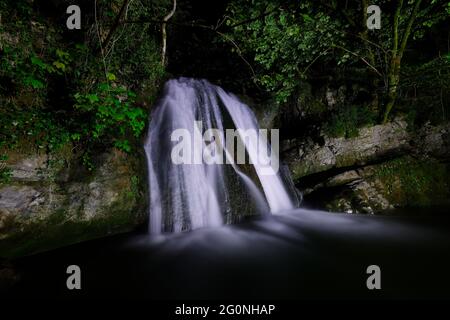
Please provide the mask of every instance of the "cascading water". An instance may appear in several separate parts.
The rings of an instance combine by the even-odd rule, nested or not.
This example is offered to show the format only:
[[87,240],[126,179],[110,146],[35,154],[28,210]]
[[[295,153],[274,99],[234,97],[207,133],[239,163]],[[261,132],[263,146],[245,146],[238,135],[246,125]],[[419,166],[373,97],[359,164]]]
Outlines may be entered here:
[[[263,212],[275,212],[292,209],[294,197],[288,191],[274,165],[262,165],[260,159],[267,157],[278,163],[277,156],[267,141],[267,137],[260,134],[257,121],[252,111],[235,96],[204,80],[182,78],[177,80],[171,80],[166,83],[164,95],[153,112],[145,148],[148,163],[150,204],[149,232],[155,234],[166,232],[176,232],[208,226],[216,226],[231,221],[237,205],[242,207],[246,200],[234,201],[230,186],[236,180],[241,184],[241,192],[247,193],[253,204],[253,210]],[[236,164],[234,153],[225,142],[225,133],[229,128],[238,132],[235,137],[239,140],[252,166]],[[191,163],[176,163],[173,158],[173,153],[180,141],[172,136],[178,130],[185,130],[194,141],[182,141],[190,147],[180,154],[194,160]],[[205,163],[201,158],[204,153],[195,150],[210,150],[213,141],[215,148],[213,154],[223,156],[228,166],[217,162]],[[219,135],[212,135],[207,142],[203,136],[211,129],[216,129]],[[259,133],[256,140],[248,139],[245,133],[250,131]],[[261,186],[264,194],[259,190]]]

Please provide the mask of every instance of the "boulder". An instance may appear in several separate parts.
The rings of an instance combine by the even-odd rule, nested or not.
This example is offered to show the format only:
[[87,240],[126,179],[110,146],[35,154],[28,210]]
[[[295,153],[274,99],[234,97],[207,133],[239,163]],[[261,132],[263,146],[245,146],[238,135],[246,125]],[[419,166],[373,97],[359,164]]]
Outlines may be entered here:
[[290,167],[296,186],[303,192],[306,202],[311,201],[313,206],[334,211],[365,213],[377,213],[386,212],[398,207],[413,206],[447,205],[450,197],[450,175],[449,171],[450,149],[450,124],[435,126],[426,123],[420,130],[410,131],[405,120],[398,118],[394,122],[359,129],[358,137],[351,138],[335,138],[324,135],[319,139],[308,138],[304,141],[289,140],[283,144],[284,158]]

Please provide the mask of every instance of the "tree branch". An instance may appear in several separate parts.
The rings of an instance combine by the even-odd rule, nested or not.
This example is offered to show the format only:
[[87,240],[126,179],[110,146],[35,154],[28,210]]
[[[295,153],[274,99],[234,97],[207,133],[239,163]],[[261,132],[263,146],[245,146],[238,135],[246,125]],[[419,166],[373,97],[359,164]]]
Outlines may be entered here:
[[327,8],[333,10],[331,11],[337,12],[343,16],[352,27],[356,27],[357,25],[355,22],[346,11],[348,9],[344,8],[344,10],[337,10],[337,3],[333,1],[331,6],[328,2],[330,0],[325,0],[325,2],[323,1],[319,1],[319,4]]
[[279,7],[278,7],[274,9],[264,13],[256,17],[252,18],[242,21],[230,26],[230,28],[234,28],[245,24],[250,23],[254,21],[256,21],[269,15],[279,10]]
[[353,55],[354,56],[358,57],[360,59],[366,64],[377,74],[382,77],[384,76],[370,63],[363,57],[362,57],[356,53],[345,48],[341,46],[337,45],[332,45],[332,47],[335,47],[347,52]]
[[152,24],[157,25],[165,23],[165,24],[170,25],[185,27],[200,28],[215,31],[216,27],[208,25],[198,24],[193,21],[190,23],[180,23],[176,22],[159,20],[153,19],[141,19],[139,20],[125,20],[120,23],[127,24]]
[[399,0],[398,3],[395,13],[394,17],[393,34],[394,32],[393,40],[393,44],[392,55],[394,58],[397,54],[398,46],[398,31],[400,15],[403,4],[403,0]]
[[102,48],[106,48],[109,43],[111,39],[113,34],[117,28],[120,24],[120,20],[121,20],[125,12],[125,10],[130,0],[125,0],[121,7],[121,8],[113,24],[110,29],[106,38],[103,42],[101,46]]
[[[247,59],[243,56],[242,51],[235,41],[225,34],[217,30],[214,26],[210,26],[201,24],[196,24],[195,22],[189,23],[166,22],[165,23],[177,26],[186,27],[198,28],[212,31],[222,37],[228,42],[232,44],[236,49],[236,51],[239,56],[249,68],[252,73],[255,78],[256,76],[255,71]],[[145,23],[156,24],[163,23],[164,21],[148,19],[144,20],[129,20],[121,22],[123,23]]]
[[324,55],[329,51],[331,50],[331,48],[327,48],[326,50],[318,54],[306,67],[301,73],[299,70],[300,76],[304,76],[309,69],[320,57]]
[[234,40],[227,36],[227,35],[220,32],[216,30],[214,30],[215,32],[221,36],[226,40],[232,44],[236,49],[237,54],[239,55],[241,59],[245,62],[250,69],[253,75],[254,79],[256,79],[256,75],[253,68],[249,62],[247,61],[243,55],[241,50]]
[[409,36],[411,32],[412,26],[414,22],[418,12],[421,2],[421,0],[416,0],[414,8],[408,21],[408,23],[401,42],[400,49],[398,54],[400,59],[403,55]]
[[161,61],[163,66],[165,65],[165,61],[167,45],[167,39],[166,26],[167,22],[174,14],[176,10],[177,3],[176,0],[173,0],[173,7],[171,11],[163,18],[162,29],[162,45],[163,43],[162,52],[162,61]]

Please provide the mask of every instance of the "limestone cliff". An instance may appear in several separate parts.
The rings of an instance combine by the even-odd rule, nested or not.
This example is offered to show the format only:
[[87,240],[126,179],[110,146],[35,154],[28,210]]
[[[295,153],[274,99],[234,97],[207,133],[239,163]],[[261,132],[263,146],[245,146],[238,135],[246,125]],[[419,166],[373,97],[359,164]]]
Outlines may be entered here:
[[71,152],[71,146],[67,146],[57,153],[27,150],[15,150],[8,153],[8,161],[3,165],[10,171],[10,177],[7,182],[0,183],[0,258],[15,257],[98,237],[130,230],[147,218],[147,194],[146,179],[142,178],[146,167],[143,155],[128,155],[115,149],[99,153],[93,159],[96,168],[91,171],[87,170]]

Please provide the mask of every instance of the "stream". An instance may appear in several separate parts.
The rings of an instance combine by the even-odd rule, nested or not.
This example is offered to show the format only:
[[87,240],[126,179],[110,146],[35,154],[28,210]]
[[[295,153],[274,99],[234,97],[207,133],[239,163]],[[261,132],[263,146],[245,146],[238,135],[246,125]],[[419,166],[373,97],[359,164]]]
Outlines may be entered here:
[[[20,259],[14,263],[22,279],[12,290],[10,297],[49,297],[62,298],[85,297],[144,298],[161,300],[170,299],[223,299],[364,298],[449,298],[450,274],[450,259],[448,255],[450,244],[450,221],[443,217],[390,217],[338,214],[298,209],[267,217],[250,218],[239,224],[204,228],[175,234],[147,235],[146,230],[83,243]],[[73,263],[81,267],[82,289],[71,291],[66,289],[66,268]],[[367,290],[366,283],[368,276],[366,270],[369,265],[378,265],[381,270],[381,290]]]

